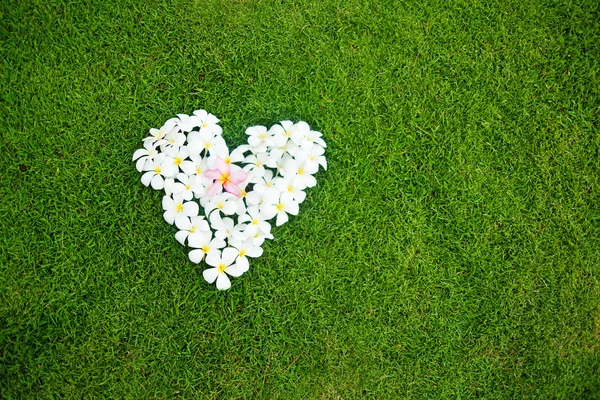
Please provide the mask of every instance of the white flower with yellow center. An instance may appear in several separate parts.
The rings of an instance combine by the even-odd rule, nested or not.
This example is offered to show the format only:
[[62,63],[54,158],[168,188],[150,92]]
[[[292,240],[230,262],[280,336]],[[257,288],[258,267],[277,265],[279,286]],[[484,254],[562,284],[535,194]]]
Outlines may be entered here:
[[290,121],[281,121],[280,124],[276,124],[272,126],[269,130],[272,136],[272,145],[276,148],[280,148],[286,145],[286,144],[291,138],[293,127],[294,124]]
[[170,224],[175,223],[177,219],[184,219],[187,217],[193,217],[198,215],[199,209],[197,202],[185,202],[181,194],[173,194],[173,197],[167,196],[163,196],[162,205],[165,211],[163,215],[165,220]]
[[262,126],[254,126],[246,129],[246,135],[248,135],[248,141],[249,145],[253,148],[253,152],[263,152],[267,150],[267,147],[272,145],[271,140],[272,134],[268,131],[266,127]]
[[233,238],[229,241],[229,245],[237,250],[238,254],[237,253],[236,264],[243,272],[249,271],[249,266],[248,257],[255,258],[260,257],[263,253],[263,249],[259,246],[255,246],[252,239],[242,240],[238,240]]
[[204,257],[213,254],[220,254],[220,249],[226,246],[226,242],[217,238],[212,239],[212,232],[200,232],[202,233],[193,237],[188,237],[188,245],[194,249],[188,255],[189,259],[196,264],[200,263]]
[[161,150],[163,151],[170,147],[179,147],[183,146],[186,140],[186,135],[177,129],[173,129],[164,136],[163,141],[160,146]]
[[151,185],[154,190],[163,190],[165,183],[165,178],[171,178],[175,176],[178,170],[173,166],[173,162],[171,158],[166,156],[163,152],[150,159],[151,158],[146,159],[143,169],[146,172],[142,175],[141,180],[144,185],[147,186]]
[[299,207],[298,203],[290,198],[283,197],[278,200],[278,201],[262,205],[260,209],[261,213],[265,219],[269,220],[276,216],[276,226],[280,226],[288,221],[288,214],[297,215],[299,211]]
[[281,194],[280,197],[285,200],[290,199],[300,204],[304,201],[306,197],[306,193],[302,190],[296,181],[292,178],[277,177],[274,182],[275,188],[279,190]]
[[199,128],[201,133],[206,132],[215,135],[222,135],[222,128],[218,125],[219,119],[214,115],[209,113],[204,110],[197,110],[193,112],[193,116],[191,117]]
[[294,159],[287,161],[284,167],[281,171],[281,175],[288,179],[292,179],[295,185],[302,190],[308,187],[314,187],[316,184],[316,180],[312,174],[306,169],[304,163],[300,163]]
[[197,240],[202,241],[202,236],[206,233],[210,233],[211,229],[208,223],[203,216],[198,215],[190,218],[184,218],[176,219],[176,225],[179,230],[175,235],[176,240],[183,245],[185,245],[186,238],[192,241]]
[[257,232],[263,235],[270,235],[271,229],[271,225],[266,221],[264,217],[260,212],[258,206],[252,206],[247,208],[246,214],[240,215],[238,222],[246,224],[244,234],[247,238],[251,238],[255,236]]
[[189,156],[189,152],[187,146],[174,147],[176,146],[165,149],[164,153],[169,157],[173,158],[173,165],[177,168],[178,172],[181,168],[182,163],[187,160]]
[[198,155],[194,155],[190,154],[189,160],[184,160],[180,166],[181,170],[186,174],[190,176],[193,175],[203,176],[204,172],[208,170],[207,159]]
[[304,165],[304,169],[310,174],[315,174],[318,170],[320,165],[323,169],[327,170],[327,162],[324,156],[325,149],[319,145],[315,144],[307,151],[301,149],[296,153],[295,158],[299,163]]
[[188,135],[188,146],[191,155],[215,155],[228,154],[228,148],[223,138],[218,135],[216,136],[209,132],[197,132],[195,136]]
[[210,215],[211,212],[216,211],[223,214],[228,215],[232,215],[236,212],[237,208],[236,201],[237,197],[227,192],[222,192],[212,196],[206,196],[201,199],[201,203],[204,208],[205,215]]
[[198,177],[195,175],[189,176],[183,173],[179,173],[176,177],[177,181],[172,185],[171,190],[172,194],[181,194],[184,200],[189,201],[194,197],[193,193],[193,189],[195,185],[195,182]]
[[216,287],[220,290],[225,290],[231,287],[231,283],[227,275],[235,277],[241,276],[244,272],[238,265],[233,263],[238,256],[239,252],[235,249],[227,247],[221,252],[207,255],[205,262],[215,268],[210,268],[203,271],[203,276],[208,283],[212,283],[216,281]]
[[220,213],[213,212],[209,217],[212,229],[215,230],[215,237],[220,239],[229,241],[231,238],[235,238],[244,239],[243,231],[245,230],[245,224],[236,224],[232,218],[226,217],[221,217]]
[[134,153],[132,161],[138,160],[136,162],[136,168],[140,173],[143,170],[146,160],[151,160],[159,153],[156,149],[156,144],[149,142],[144,142],[144,148],[136,150]]

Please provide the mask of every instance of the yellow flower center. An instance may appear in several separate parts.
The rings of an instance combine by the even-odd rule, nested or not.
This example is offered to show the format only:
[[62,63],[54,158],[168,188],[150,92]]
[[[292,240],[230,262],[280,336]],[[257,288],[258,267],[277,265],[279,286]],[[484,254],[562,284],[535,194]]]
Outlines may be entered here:
[[155,171],[157,174],[161,173],[161,168],[162,167],[158,166],[156,168],[155,166]]
[[290,133],[287,129],[284,133],[284,136],[288,138],[291,137],[291,131]]
[[189,184],[188,183],[185,187],[186,190],[190,190],[191,189],[191,185]]
[[239,251],[239,255],[240,257],[244,257],[246,253],[247,252],[243,249]]
[[287,191],[291,193],[292,191],[293,193],[293,187],[292,185],[288,185],[287,190]]
[[231,164],[231,160],[230,157],[226,157],[224,160],[226,164],[230,165]]
[[230,175],[226,172],[224,173],[223,173],[219,179],[220,182],[224,185],[230,182]]
[[262,165],[262,161],[258,160],[255,165],[257,166],[255,167],[261,167]]
[[276,209],[280,212],[282,212],[284,209],[284,205],[282,203],[278,203],[276,207]]
[[203,245],[201,248],[201,249],[204,253],[208,253],[210,251],[210,247],[207,245]]
[[303,176],[304,174],[304,170],[303,168],[299,168],[298,171],[298,175]]
[[199,167],[197,167],[196,170],[196,174],[198,175],[202,175],[203,172],[201,168]]
[[221,202],[217,204],[216,208],[221,209],[219,210],[223,209],[224,206],[222,202]]
[[254,225],[258,225],[259,224],[259,220],[255,218],[255,219],[252,220],[252,224]]
[[211,147],[211,143],[207,142],[206,142],[204,146],[207,150],[208,149]]
[[225,264],[219,264],[217,268],[219,273],[223,273],[224,272],[226,268]]
[[182,158],[180,157],[175,157],[174,163],[176,164],[174,165],[180,165],[182,162]]
[[202,122],[204,123],[200,126],[203,128],[207,128],[208,127],[208,123],[206,122]]
[[192,226],[189,231],[190,233],[194,233],[195,232],[197,228],[196,226]]
[[183,205],[180,203],[179,202],[176,206],[176,211],[178,212],[182,212],[184,209]]
[[244,197],[247,196],[247,192],[243,189],[241,189],[240,192],[240,197]]

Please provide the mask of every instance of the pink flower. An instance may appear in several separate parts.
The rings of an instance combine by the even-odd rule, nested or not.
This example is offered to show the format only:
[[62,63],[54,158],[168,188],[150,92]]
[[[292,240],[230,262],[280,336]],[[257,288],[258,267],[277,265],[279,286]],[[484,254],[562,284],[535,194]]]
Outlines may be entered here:
[[206,194],[211,196],[216,194],[223,189],[228,192],[238,197],[241,195],[241,191],[236,185],[243,182],[247,179],[247,173],[241,169],[231,173],[230,165],[225,162],[222,158],[217,157],[216,161],[217,169],[208,170],[203,173],[205,177],[213,180],[212,185]]

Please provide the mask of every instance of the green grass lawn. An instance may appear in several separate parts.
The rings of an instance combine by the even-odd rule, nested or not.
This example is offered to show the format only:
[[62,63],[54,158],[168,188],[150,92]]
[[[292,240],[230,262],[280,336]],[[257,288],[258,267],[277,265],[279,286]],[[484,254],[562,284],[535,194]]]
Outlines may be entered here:
[[[600,399],[600,4],[592,0],[424,1],[314,0],[292,1],[239,0],[170,1],[134,0],[71,2],[30,0],[0,4],[0,169],[0,397],[8,399],[43,398],[241,398],[296,399],[489,398]],[[259,124],[270,126],[282,119],[304,120],[325,136],[329,171],[317,174],[318,186],[309,191],[299,216],[273,231],[276,239],[264,244],[264,255],[224,293],[202,279],[203,265],[193,265],[174,237],[176,230],[162,219],[161,194],[143,186],[130,158],[151,127],[159,127],[166,119],[201,108],[218,116],[231,146],[245,142],[244,127]]]

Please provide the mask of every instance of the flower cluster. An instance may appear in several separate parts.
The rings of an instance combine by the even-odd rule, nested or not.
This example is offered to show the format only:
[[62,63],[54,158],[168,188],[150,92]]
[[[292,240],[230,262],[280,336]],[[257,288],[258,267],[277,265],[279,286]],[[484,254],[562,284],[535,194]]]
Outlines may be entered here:
[[218,125],[219,119],[203,110],[196,110],[191,116],[183,114],[169,120],[159,129],[150,129],[150,135],[143,140],[143,148],[136,151],[133,156],[137,170],[143,173],[141,180],[144,185],[165,192],[162,203],[164,220],[177,227],[176,240],[190,247],[189,258],[194,263],[205,262],[211,267],[203,271],[204,278],[222,291],[231,286],[229,276],[239,277],[249,269],[249,259],[258,257],[263,254],[262,245],[266,239],[273,239],[271,231],[273,219],[277,227],[288,221],[288,215],[298,215],[299,207],[306,197],[305,189],[316,185],[315,173],[321,168],[327,169],[327,164],[324,155],[326,145],[320,132],[312,131],[306,122],[282,121],[268,129],[263,126],[254,126],[247,129],[248,143],[230,152],[222,135],[222,128]]

